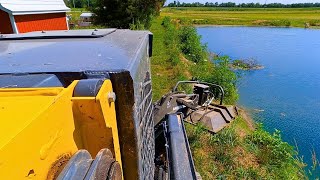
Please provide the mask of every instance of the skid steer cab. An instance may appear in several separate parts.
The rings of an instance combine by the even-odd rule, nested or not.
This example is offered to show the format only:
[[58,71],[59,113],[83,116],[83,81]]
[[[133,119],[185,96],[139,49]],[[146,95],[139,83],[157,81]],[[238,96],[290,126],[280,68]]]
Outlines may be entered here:
[[0,35],[0,115],[1,122],[0,139],[0,179],[49,179],[70,180],[93,179],[97,180],[114,179],[154,179],[154,156],[155,152],[154,123],[152,117],[152,93],[150,69],[150,58],[152,54],[152,33],[145,31],[139,31],[108,29],[94,30],[56,31],[35,32],[15,35]]

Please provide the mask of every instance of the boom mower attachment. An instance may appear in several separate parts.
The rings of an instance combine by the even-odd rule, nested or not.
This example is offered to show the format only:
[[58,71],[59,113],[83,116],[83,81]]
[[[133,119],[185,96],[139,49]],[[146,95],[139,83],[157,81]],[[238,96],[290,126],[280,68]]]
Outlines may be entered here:
[[[183,114],[183,120],[194,125],[200,123],[204,125],[208,131],[213,133],[217,133],[235,119],[238,114],[238,110],[235,106],[231,106],[223,105],[224,93],[224,89],[220,86],[215,84],[197,81],[179,81],[176,85],[171,92],[164,96],[155,104],[154,113],[154,120],[155,124],[159,124],[166,115],[169,114],[180,112]],[[179,87],[183,89],[183,91],[179,91]],[[217,97],[219,99],[217,102]]]

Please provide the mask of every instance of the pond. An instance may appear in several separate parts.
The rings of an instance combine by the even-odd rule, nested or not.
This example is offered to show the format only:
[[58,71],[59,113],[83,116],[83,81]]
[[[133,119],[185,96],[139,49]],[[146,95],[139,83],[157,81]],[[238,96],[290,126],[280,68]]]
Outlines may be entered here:
[[203,43],[207,43],[209,50],[217,54],[230,56],[233,59],[253,59],[266,68],[261,70],[241,71],[241,77],[238,85],[240,96],[239,105],[245,107],[250,113],[255,121],[262,122],[268,131],[272,132],[276,129],[281,130],[283,139],[294,146],[297,144],[300,156],[310,165],[312,156],[311,153],[314,149],[320,160],[320,30],[293,28],[250,27],[210,26],[212,27],[201,27],[197,28],[198,32],[202,37]]

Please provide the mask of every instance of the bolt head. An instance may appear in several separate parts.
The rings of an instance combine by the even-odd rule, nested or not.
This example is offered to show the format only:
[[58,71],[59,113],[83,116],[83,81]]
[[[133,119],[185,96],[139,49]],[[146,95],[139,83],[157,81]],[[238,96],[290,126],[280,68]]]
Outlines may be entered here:
[[110,92],[109,94],[108,92],[108,99],[109,103],[117,101],[116,100],[116,94],[114,92]]

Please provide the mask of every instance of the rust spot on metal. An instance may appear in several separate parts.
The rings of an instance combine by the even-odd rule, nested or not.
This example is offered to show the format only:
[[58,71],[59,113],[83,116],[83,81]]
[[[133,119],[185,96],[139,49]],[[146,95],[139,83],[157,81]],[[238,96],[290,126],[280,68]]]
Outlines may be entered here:
[[49,170],[47,177],[47,180],[53,180],[57,179],[57,178],[67,163],[70,159],[72,155],[71,153],[66,153],[68,154],[64,154],[58,157],[56,161],[52,164],[50,169]]

